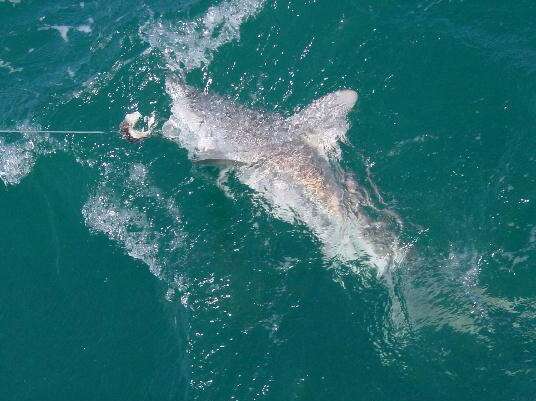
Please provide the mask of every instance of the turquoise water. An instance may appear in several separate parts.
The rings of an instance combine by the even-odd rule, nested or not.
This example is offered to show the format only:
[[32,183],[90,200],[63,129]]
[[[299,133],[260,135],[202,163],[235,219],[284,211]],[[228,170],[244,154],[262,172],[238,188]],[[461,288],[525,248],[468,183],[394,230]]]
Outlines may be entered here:
[[[0,143],[0,400],[532,400],[536,391],[536,148],[536,35],[534,2],[418,1],[291,1],[233,0],[216,1],[0,1],[0,127],[26,130],[25,134],[1,134]],[[162,126],[171,115],[172,100],[164,82],[175,76],[196,88],[227,97],[246,107],[289,115],[323,95],[345,87],[359,92],[357,107],[348,115],[350,126],[339,163],[344,171],[353,174],[372,205],[400,219],[384,229],[404,250],[404,255],[381,274],[365,260],[343,261],[325,256],[324,245],[306,223],[286,220],[231,173],[225,188],[218,184],[218,168],[194,165],[183,148],[161,136]],[[117,129],[125,114],[136,110],[157,116],[154,138],[133,145],[121,139]],[[83,135],[33,134],[36,129],[103,130],[104,134]]]

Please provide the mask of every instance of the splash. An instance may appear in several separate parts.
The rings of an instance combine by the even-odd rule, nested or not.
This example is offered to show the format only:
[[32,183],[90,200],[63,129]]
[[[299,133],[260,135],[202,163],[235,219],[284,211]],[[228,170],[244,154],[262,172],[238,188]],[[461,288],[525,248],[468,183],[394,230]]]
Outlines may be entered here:
[[161,21],[144,26],[141,31],[142,35],[154,49],[161,51],[165,58],[169,68],[175,71],[189,72],[193,69],[206,66],[211,63],[214,52],[223,45],[239,39],[241,25],[247,20],[253,17],[263,8],[265,0],[227,0],[216,6],[210,7],[204,15],[191,21],[182,21],[173,23]]
[[[142,163],[135,163],[131,167],[126,178],[118,166],[104,165],[103,179],[93,194],[84,205],[82,211],[86,225],[93,231],[102,233],[115,242],[121,245],[129,256],[146,264],[156,277],[163,279],[163,270],[171,260],[171,252],[177,249],[182,242],[181,217],[178,206],[172,197],[166,197],[161,190],[150,182],[148,170]],[[162,225],[161,219],[165,219],[168,224]]]
[[161,271],[161,267],[158,259],[158,237],[146,215],[137,209],[131,208],[123,204],[105,191],[101,191],[96,194],[87,201],[82,211],[86,224],[93,230],[104,233],[108,238],[123,245],[128,255],[145,263],[154,275],[159,276]]
[[14,185],[19,183],[25,176],[29,174],[35,162],[32,150],[33,150],[32,146],[28,143],[18,146],[9,144],[5,144],[3,138],[0,138],[0,177],[5,185]]
[[[0,178],[6,185],[17,185],[30,173],[36,162],[37,155],[48,155],[54,153],[64,147],[64,143],[59,142],[47,134],[40,134],[24,133],[19,137],[10,143],[5,137],[0,137]],[[32,132],[35,128],[23,127],[19,127],[20,130],[27,130]]]

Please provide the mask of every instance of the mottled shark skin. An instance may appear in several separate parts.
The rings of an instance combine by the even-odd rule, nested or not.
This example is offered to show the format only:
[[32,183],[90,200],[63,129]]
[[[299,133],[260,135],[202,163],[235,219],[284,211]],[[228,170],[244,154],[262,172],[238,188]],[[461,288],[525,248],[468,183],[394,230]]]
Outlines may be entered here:
[[172,99],[172,115],[163,128],[164,136],[186,149],[191,160],[196,162],[213,161],[233,167],[239,180],[261,195],[272,208],[272,212],[280,218],[290,222],[301,221],[321,240],[325,256],[345,261],[364,258],[383,272],[391,262],[393,254],[381,238],[370,238],[379,231],[360,210],[360,198],[355,190],[355,182],[344,173],[339,165],[340,143],[346,140],[346,134],[349,127],[347,116],[357,102],[357,93],[352,90],[340,90],[323,96],[289,118],[279,114],[250,109],[224,97],[196,90],[171,77],[167,82],[167,90]]

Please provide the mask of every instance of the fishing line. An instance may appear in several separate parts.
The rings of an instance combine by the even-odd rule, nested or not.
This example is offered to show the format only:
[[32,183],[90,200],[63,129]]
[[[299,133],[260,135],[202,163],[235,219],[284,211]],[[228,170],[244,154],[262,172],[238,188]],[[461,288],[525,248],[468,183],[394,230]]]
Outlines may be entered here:
[[88,131],[66,130],[29,130],[5,129],[1,129],[0,133],[9,133],[30,134],[34,133],[39,134],[44,134],[48,133],[55,134],[105,134],[105,131]]

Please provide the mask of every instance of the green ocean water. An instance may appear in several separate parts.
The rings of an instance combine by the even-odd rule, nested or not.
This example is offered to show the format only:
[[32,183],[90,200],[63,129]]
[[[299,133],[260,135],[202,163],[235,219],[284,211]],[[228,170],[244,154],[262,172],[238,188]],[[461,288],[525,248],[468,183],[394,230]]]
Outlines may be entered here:
[[[534,400],[536,392],[536,113],[536,7],[533,2],[464,1],[250,0],[196,1],[0,1],[0,129],[23,129],[25,133],[0,135],[0,400]],[[342,262],[325,257],[319,240],[304,223],[283,221],[251,190],[231,175],[228,194],[217,185],[218,169],[192,164],[185,150],[160,135],[173,106],[164,81],[176,75],[200,90],[220,94],[248,107],[289,115],[321,96],[345,87],[359,92],[357,107],[349,115],[348,141],[342,145],[341,163],[378,205],[400,217],[401,224],[393,234],[407,250],[406,257],[381,275],[364,261]],[[126,113],[156,114],[157,126],[153,138],[134,144],[122,140],[117,129]],[[103,130],[105,134],[71,135],[30,133],[34,130]]]

